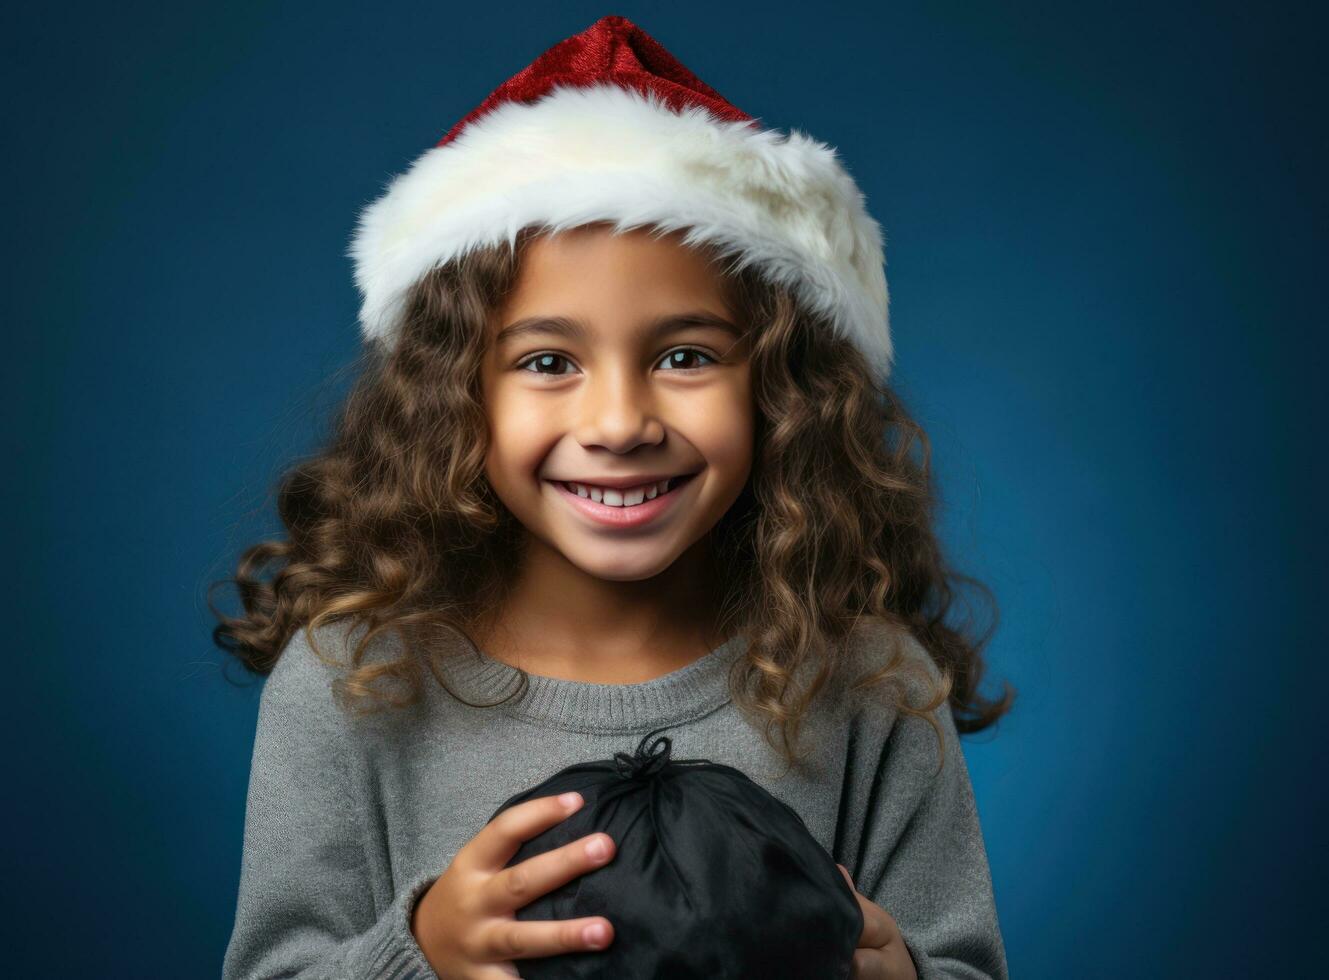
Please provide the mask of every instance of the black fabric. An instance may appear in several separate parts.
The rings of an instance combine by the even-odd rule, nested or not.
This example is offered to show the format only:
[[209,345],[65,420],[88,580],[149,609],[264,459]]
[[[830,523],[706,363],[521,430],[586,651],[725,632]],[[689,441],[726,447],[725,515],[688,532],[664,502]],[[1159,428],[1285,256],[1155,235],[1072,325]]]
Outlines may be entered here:
[[614,925],[614,937],[608,948],[513,961],[525,979],[614,978],[633,980],[708,978],[788,978],[830,980],[850,977],[853,954],[864,925],[862,910],[833,859],[809,831],[797,812],[733,767],[702,759],[672,760],[670,738],[661,736],[645,748],[658,729],[643,737],[634,754],[617,752],[613,759],[572,765],[502,804],[493,814],[530,799],[577,790],[586,801],[579,810],[543,833],[523,843],[507,866],[602,831],[617,844],[613,859],[514,912],[519,920],[560,920],[602,915]]

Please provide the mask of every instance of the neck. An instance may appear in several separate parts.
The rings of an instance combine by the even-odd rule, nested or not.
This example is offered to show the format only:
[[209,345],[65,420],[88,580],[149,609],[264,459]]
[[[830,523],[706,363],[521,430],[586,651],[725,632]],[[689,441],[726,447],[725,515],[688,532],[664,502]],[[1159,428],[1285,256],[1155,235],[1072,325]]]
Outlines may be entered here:
[[716,591],[707,574],[707,538],[703,538],[660,574],[640,582],[607,580],[586,573],[557,552],[535,539],[528,544],[517,575],[504,600],[475,629],[475,639],[486,655],[536,673],[606,683],[632,683],[656,677],[688,664],[720,645],[723,639],[716,635]]

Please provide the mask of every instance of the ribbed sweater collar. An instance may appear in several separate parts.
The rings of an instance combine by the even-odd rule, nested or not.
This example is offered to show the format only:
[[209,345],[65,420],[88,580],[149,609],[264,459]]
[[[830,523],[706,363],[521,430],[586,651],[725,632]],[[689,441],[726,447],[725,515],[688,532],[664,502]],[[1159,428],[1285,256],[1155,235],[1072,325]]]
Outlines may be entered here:
[[[633,684],[595,684],[528,673],[528,689],[491,709],[535,723],[572,731],[622,733],[686,721],[707,714],[729,700],[728,677],[731,664],[748,649],[745,635],[738,634],[685,667],[645,682]],[[470,646],[463,651],[450,654],[440,664],[449,686],[468,701],[489,705],[522,688],[521,671]]]

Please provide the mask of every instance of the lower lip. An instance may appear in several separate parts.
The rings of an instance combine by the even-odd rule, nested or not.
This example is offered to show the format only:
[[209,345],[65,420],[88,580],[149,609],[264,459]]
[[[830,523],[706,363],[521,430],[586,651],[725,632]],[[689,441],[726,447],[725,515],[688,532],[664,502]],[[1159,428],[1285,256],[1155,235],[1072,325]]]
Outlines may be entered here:
[[601,525],[616,528],[633,528],[649,523],[669,511],[679,496],[696,479],[694,473],[664,494],[630,507],[619,507],[597,503],[588,497],[583,497],[569,490],[560,482],[550,481],[556,492],[567,500],[582,514]]

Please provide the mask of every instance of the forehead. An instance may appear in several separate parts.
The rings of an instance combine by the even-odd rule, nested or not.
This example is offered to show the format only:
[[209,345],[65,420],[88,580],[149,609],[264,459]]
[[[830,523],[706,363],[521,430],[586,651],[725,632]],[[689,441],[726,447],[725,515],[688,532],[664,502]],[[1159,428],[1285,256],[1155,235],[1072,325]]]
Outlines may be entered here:
[[718,314],[729,313],[723,273],[711,253],[682,243],[682,231],[666,233],[644,228],[615,232],[610,225],[595,224],[536,237],[527,243],[516,278],[499,311],[504,322],[528,315],[566,315],[595,319],[599,314],[617,319],[625,314],[653,316],[707,308]]

